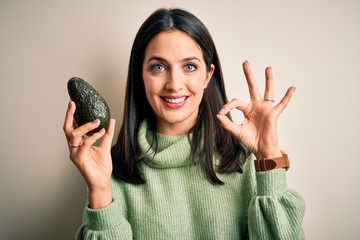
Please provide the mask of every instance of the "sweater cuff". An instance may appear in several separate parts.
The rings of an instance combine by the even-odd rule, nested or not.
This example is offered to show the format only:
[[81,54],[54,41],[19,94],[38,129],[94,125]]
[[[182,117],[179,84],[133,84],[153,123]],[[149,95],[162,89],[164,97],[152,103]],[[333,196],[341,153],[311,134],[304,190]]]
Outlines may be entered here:
[[286,174],[286,170],[284,169],[278,169],[276,170],[268,171],[256,172],[257,186],[257,195],[260,196],[265,196],[280,195],[284,193],[287,189]]
[[122,213],[120,209],[123,209],[118,205],[120,205],[120,201],[116,199],[114,199],[112,203],[109,205],[101,209],[92,209],[88,206],[87,205],[86,212],[88,219],[88,225],[89,229],[96,231],[98,231],[110,229],[121,224],[121,220],[122,220],[124,215]]

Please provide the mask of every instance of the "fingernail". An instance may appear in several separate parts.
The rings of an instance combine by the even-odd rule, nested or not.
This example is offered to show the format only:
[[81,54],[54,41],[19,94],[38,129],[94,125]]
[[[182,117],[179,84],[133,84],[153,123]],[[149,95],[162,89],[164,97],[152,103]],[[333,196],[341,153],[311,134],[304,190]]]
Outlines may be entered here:
[[219,114],[224,114],[225,113],[225,109],[223,107],[219,112]]
[[96,119],[91,122],[94,124],[95,124],[99,122],[101,120],[98,119]]
[[69,101],[68,106],[68,108],[70,108],[72,103],[72,101]]
[[105,129],[103,127],[99,132],[100,134],[101,132],[101,134],[105,132]]

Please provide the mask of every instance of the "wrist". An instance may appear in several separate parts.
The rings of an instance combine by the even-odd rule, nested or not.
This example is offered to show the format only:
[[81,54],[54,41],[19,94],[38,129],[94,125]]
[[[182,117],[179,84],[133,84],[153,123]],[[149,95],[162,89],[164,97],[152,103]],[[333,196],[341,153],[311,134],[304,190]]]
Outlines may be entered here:
[[256,158],[259,159],[267,159],[279,157],[283,155],[283,151],[280,150],[280,148],[276,148],[271,150],[265,151],[260,151],[256,153],[255,154]]
[[111,188],[109,185],[108,187],[100,189],[89,189],[88,196],[90,207],[90,208],[95,209],[100,209],[105,207],[112,203],[112,195]]
[[283,168],[286,170],[288,170],[290,166],[290,162],[288,156],[284,151],[280,151],[280,153],[277,157],[267,158],[257,158],[254,162],[256,171],[258,172],[261,171],[266,171],[278,169]]

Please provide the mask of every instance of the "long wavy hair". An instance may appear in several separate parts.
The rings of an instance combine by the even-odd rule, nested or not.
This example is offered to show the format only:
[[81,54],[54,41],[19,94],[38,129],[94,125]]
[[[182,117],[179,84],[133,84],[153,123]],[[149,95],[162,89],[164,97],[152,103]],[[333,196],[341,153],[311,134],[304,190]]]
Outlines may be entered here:
[[[162,8],[157,10],[147,18],[140,28],[136,36],[132,47],[129,64],[126,90],[124,111],[122,124],[116,144],[112,148],[113,174],[120,179],[127,182],[135,184],[141,184],[145,182],[144,178],[139,168],[139,163],[143,160],[139,152],[138,137],[138,133],[140,124],[144,119],[148,120],[150,126],[154,131],[156,124],[155,115],[146,97],[142,73],[142,67],[146,48],[152,38],[157,34],[164,31],[177,30],[184,32],[194,39],[201,48],[208,72],[212,63],[214,64],[215,70],[207,87],[204,91],[203,98],[199,106],[199,110],[196,123],[192,130],[191,151],[191,155],[194,163],[201,163],[205,170],[210,181],[217,184],[224,184],[217,176],[217,172],[221,173],[242,172],[242,168],[243,162],[240,161],[240,153],[245,151],[241,144],[227,131],[221,126],[216,116],[217,113],[228,100],[226,95],[222,71],[218,55],[212,38],[208,30],[205,26],[196,16],[182,9],[166,9]],[[217,157],[220,159],[220,165],[216,167],[214,161]],[[230,115],[227,116],[231,119]]]

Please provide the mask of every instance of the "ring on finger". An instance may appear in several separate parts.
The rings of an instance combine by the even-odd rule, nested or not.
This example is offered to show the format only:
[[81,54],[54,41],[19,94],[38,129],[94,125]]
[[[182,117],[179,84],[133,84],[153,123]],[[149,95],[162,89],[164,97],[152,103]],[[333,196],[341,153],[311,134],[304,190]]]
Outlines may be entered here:
[[71,144],[69,141],[68,143],[70,148],[79,148],[82,144],[82,142],[81,142],[77,145]]
[[265,98],[265,99],[262,100],[265,101],[269,101],[273,103],[276,101],[273,99],[269,99]]

